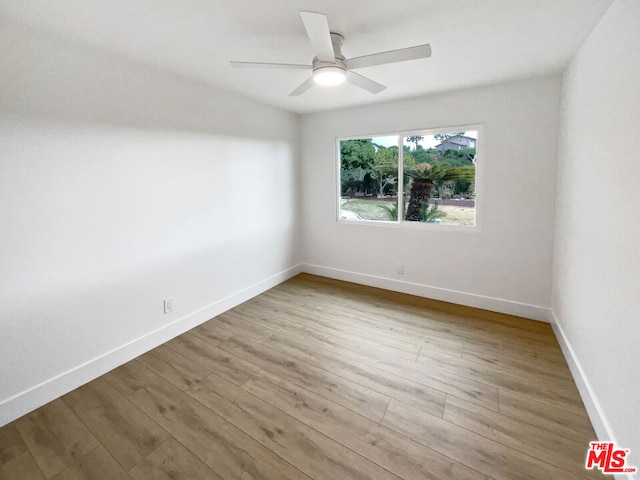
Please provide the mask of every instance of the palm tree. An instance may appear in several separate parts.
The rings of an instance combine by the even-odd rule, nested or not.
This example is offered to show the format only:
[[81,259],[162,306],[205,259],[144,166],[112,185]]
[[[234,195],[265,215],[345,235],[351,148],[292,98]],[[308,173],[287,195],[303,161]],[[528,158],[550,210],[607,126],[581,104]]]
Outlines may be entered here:
[[475,176],[475,166],[452,167],[446,163],[440,163],[432,166],[426,163],[421,163],[413,167],[404,170],[404,174],[412,179],[409,201],[406,217],[406,221],[421,221],[420,213],[423,206],[427,205],[432,191],[436,184],[441,182],[465,179],[473,180]]

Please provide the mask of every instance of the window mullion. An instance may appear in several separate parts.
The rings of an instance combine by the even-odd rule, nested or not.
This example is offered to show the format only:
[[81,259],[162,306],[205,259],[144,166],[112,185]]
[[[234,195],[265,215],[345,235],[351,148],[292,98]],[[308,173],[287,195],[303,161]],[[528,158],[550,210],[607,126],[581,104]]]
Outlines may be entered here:
[[398,224],[404,221],[403,215],[404,200],[403,202],[404,194],[404,178],[403,167],[404,161],[403,140],[404,140],[402,135],[398,135],[398,166],[397,183],[398,181],[397,196],[398,196],[397,200]]

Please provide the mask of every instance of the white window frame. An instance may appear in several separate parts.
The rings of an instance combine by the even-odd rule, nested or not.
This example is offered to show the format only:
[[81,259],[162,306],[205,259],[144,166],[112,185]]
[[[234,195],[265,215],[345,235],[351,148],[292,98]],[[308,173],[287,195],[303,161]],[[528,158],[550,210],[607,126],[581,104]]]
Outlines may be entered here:
[[[336,158],[335,167],[336,203],[335,207],[336,215],[336,221],[340,224],[351,225],[423,230],[445,232],[475,233],[481,231],[481,227],[483,215],[484,193],[484,151],[485,141],[483,124],[466,124],[458,125],[402,131],[354,135],[335,138]],[[379,137],[398,136],[398,211],[402,212],[400,203],[403,197],[404,189],[404,182],[400,176],[403,171],[403,138],[410,136],[424,136],[442,133],[465,131],[477,130],[475,176],[475,225],[456,225],[425,222],[407,221],[400,214],[397,221],[364,220],[345,219],[341,218],[341,171],[340,142],[344,140],[352,140]]]

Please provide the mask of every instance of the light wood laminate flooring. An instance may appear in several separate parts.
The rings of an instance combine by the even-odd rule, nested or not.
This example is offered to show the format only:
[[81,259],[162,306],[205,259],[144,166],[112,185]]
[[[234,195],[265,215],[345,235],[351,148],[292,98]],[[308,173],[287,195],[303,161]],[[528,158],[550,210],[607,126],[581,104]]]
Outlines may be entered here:
[[596,438],[562,353],[548,324],[307,275],[299,275],[21,418],[0,429],[0,479],[194,479],[422,480],[427,479],[563,480],[606,478],[583,468],[589,441]]

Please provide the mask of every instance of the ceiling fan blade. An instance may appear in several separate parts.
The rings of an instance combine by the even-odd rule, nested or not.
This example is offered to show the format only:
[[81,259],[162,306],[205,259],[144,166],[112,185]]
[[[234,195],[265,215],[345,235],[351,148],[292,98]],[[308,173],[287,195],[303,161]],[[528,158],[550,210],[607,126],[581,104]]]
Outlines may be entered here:
[[230,63],[232,67],[239,68],[266,68],[289,69],[312,69],[312,66],[308,65],[294,64],[274,63],[254,62],[249,62],[231,61]]
[[315,83],[313,77],[311,77],[308,79],[299,86],[288,95],[291,96],[299,96],[301,95],[310,89],[314,84]]
[[347,71],[346,76],[348,81],[354,85],[368,91],[373,94],[377,94],[387,87],[365,77],[350,71]]
[[395,50],[368,55],[357,57],[347,60],[347,65],[349,69],[367,67],[385,64],[405,61],[431,57],[431,46],[428,44],[418,46]]
[[331,39],[330,32],[326,15],[321,13],[306,11],[300,11],[300,15],[304,24],[308,36],[310,40],[315,54],[319,60],[329,62],[335,62],[335,55]]

